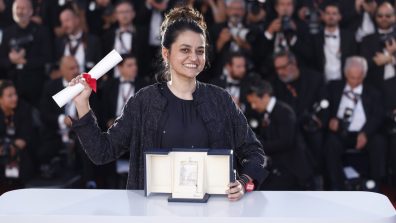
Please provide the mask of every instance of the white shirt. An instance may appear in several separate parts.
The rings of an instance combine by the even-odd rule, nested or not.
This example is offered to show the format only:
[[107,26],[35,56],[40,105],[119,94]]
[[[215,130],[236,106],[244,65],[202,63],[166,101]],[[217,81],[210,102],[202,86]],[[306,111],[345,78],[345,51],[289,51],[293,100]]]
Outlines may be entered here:
[[122,110],[124,106],[130,97],[134,95],[135,91],[135,87],[132,85],[128,83],[123,83],[125,80],[121,75],[120,79],[120,83],[118,92],[117,103],[116,115],[117,117],[122,114]]
[[[121,35],[121,30],[119,29],[117,29],[115,35],[114,49],[119,53],[121,54],[125,54],[131,52],[132,47],[132,43],[133,37],[132,31],[130,32],[123,32]],[[115,67],[114,70],[114,77],[116,78],[120,77],[120,73],[118,67]],[[121,41],[120,39],[121,36]]]
[[[237,35],[240,30],[244,28],[242,23],[237,23],[239,24],[235,25],[229,22],[228,25],[228,27],[230,31],[232,36]],[[230,46],[230,50],[234,52],[239,51],[240,49],[239,45],[235,42],[233,38],[231,40]]]
[[[341,63],[340,36],[340,32],[338,28],[337,28],[335,32],[331,33],[325,30],[324,34],[325,34],[324,44],[323,49],[324,49],[325,63],[324,70],[325,78],[327,82],[333,80],[339,80],[342,78]],[[327,35],[334,36],[336,37],[326,37]]]
[[269,114],[272,113],[273,110],[276,103],[276,99],[275,97],[271,97],[269,102],[268,103],[267,108],[266,106],[266,110]]
[[[236,103],[238,104],[240,100],[240,87],[234,86],[226,86],[226,91],[231,95],[235,102]],[[226,79],[226,84],[231,83],[236,84],[240,84],[240,81],[234,79],[227,74]]]
[[[132,48],[132,29],[130,29],[130,32],[122,32],[122,34],[120,29],[117,29],[116,32],[115,39],[114,48],[117,52],[121,54],[125,54],[130,52]],[[121,41],[120,39],[121,36]]]
[[359,95],[357,99],[357,103],[351,98],[347,97],[344,93],[342,96],[338,110],[337,115],[338,119],[343,119],[345,111],[347,108],[352,109],[353,113],[348,121],[350,121],[350,125],[349,126],[348,131],[355,132],[359,132],[362,128],[364,125],[366,121],[366,117],[364,109],[362,103],[361,97],[363,90],[363,85],[361,84],[352,90],[350,86],[348,85],[344,88],[344,92],[353,91],[353,93]]
[[149,43],[150,46],[155,46],[157,47],[161,45],[160,34],[160,27],[163,20],[163,16],[162,16],[161,12],[158,11],[153,9],[150,24]]
[[355,38],[357,42],[361,42],[364,37],[368,35],[373,34],[375,31],[375,27],[370,15],[366,12],[364,12],[363,16],[363,20],[361,25],[356,32]]
[[[85,56],[84,45],[82,39],[79,43],[78,39],[82,37],[83,33],[84,32],[79,32],[78,34],[74,35],[69,35],[68,38],[71,39],[71,48],[77,47],[76,46],[78,43],[79,45],[76,51],[74,56],[78,63],[80,70],[79,72],[85,71]],[[69,49],[69,44],[68,42],[65,46],[64,52],[64,56],[68,56],[72,54],[71,53]]]
[[[65,113],[58,116],[58,125],[60,130],[64,130],[68,128],[65,124],[64,122],[64,118],[65,120],[66,116],[69,116],[73,118],[77,118],[77,113],[75,105],[73,101],[69,101],[65,106]],[[67,87],[68,86],[68,82],[64,79],[62,80],[63,86],[63,87]]]

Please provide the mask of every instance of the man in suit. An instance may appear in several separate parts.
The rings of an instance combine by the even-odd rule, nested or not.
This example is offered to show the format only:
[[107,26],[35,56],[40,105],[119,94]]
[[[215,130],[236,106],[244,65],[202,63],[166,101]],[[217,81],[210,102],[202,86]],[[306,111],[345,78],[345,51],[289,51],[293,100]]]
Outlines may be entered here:
[[305,156],[303,149],[303,145],[300,140],[296,117],[294,111],[290,106],[274,97],[272,87],[267,81],[257,80],[250,85],[247,96],[247,99],[253,109],[260,114],[258,132],[257,137],[263,145],[270,160],[271,173],[266,181],[260,187],[261,190],[294,190],[303,189],[304,184],[308,181],[312,173]]
[[65,32],[65,35],[55,39],[55,57],[56,61],[57,61],[64,56],[71,56],[75,57],[78,62],[79,66],[79,72],[89,71],[102,57],[102,50],[101,43],[97,37],[84,31],[83,29],[82,22],[77,12],[70,8],[66,8],[59,14],[61,25]]
[[[147,67],[147,62],[146,49],[142,48],[142,42],[146,40],[140,40],[140,34],[137,28],[133,23],[135,16],[135,12],[134,5],[129,1],[122,0],[118,2],[115,7],[115,17],[117,24],[106,32],[103,37],[103,48],[105,53],[107,53],[114,49],[121,54],[125,54],[132,53],[136,55],[139,59],[140,65],[139,63],[140,73],[145,76],[148,72],[141,68]],[[118,69],[114,69],[114,77],[118,78],[120,74]]]
[[117,66],[120,72],[120,78],[111,79],[104,84],[102,91],[101,105],[101,109],[103,118],[101,126],[106,130],[112,125],[116,117],[120,115],[124,106],[129,98],[133,96],[135,93],[146,85],[146,82],[138,76],[138,62],[136,56],[132,54],[122,54],[123,60]]
[[306,43],[310,38],[308,34],[308,30],[305,24],[294,19],[293,16],[295,8],[295,0],[274,0],[274,6],[277,16],[273,18],[268,19],[268,24],[266,24],[265,32],[261,34],[257,47],[253,47],[253,51],[256,67],[266,80],[273,80],[275,73],[272,66],[272,59],[273,53],[277,53],[281,51],[290,51],[297,55],[298,61],[300,65],[308,65],[311,63],[312,53],[312,49],[309,44]]
[[329,84],[326,96],[330,103],[329,111],[328,133],[325,145],[325,153],[326,165],[332,190],[340,190],[344,189],[344,178],[342,161],[342,157],[346,149],[354,149],[358,151],[367,151],[369,159],[369,177],[377,182],[377,186],[385,172],[385,154],[386,148],[383,136],[379,132],[379,128],[383,120],[383,105],[379,94],[375,88],[371,88],[368,84],[363,83],[367,70],[367,61],[362,57],[358,56],[354,56],[347,59],[344,70],[346,81],[336,81]]
[[248,87],[249,82],[247,74],[247,70],[246,66],[247,60],[245,56],[240,52],[230,52],[226,59],[226,63],[223,70],[224,71],[222,75],[212,80],[211,83],[225,89],[229,92],[233,99],[235,103],[239,105],[243,112],[246,110],[246,94]]
[[140,39],[142,39],[141,48],[145,50],[146,56],[141,62],[146,62],[140,68],[142,72],[148,72],[148,74],[144,74],[154,79],[154,74],[155,74],[160,54],[159,54],[161,45],[160,32],[160,27],[163,20],[165,11],[169,9],[170,1],[168,0],[159,1],[153,0],[147,0],[143,1],[137,1],[135,2],[140,5],[136,6],[137,9],[135,23],[139,29]]
[[[98,121],[105,132],[114,122],[117,117],[121,115],[124,106],[130,97],[134,96],[139,90],[147,85],[143,78],[137,75],[139,74],[137,57],[132,54],[121,54],[123,59],[117,66],[121,76],[118,78],[110,79],[106,82],[101,90],[102,94],[101,103],[102,118]],[[118,188],[115,183],[116,175],[116,160],[104,166],[100,166],[101,174],[105,176],[104,180],[108,187],[113,188]],[[129,154],[124,154],[121,159],[129,160]]]
[[377,26],[376,33],[366,36],[363,40],[361,46],[361,55],[365,57],[368,63],[369,69],[367,75],[366,82],[372,84],[379,89],[381,89],[384,81],[393,77],[396,75],[396,72],[394,67],[395,61],[392,55],[395,51],[396,44],[395,40],[396,36],[396,30],[394,29],[395,21],[395,12],[394,8],[391,4],[387,3],[382,3],[378,8],[375,15],[375,19]]
[[323,31],[313,37],[314,43],[315,66],[318,71],[323,74],[326,82],[333,80],[339,80],[343,78],[342,69],[346,58],[356,53],[357,49],[357,45],[355,40],[354,33],[339,27],[339,23],[341,20],[341,15],[338,6],[335,4],[329,4],[324,8],[324,12],[322,17],[325,25]]
[[227,21],[213,25],[212,34],[213,32],[212,39],[213,38],[212,42],[214,51],[214,58],[212,69],[214,74],[220,73],[225,63],[228,54],[232,52],[243,52],[246,56],[250,56],[252,51],[252,43],[249,39],[250,36],[246,34],[252,32],[251,27],[245,23],[246,9],[246,5],[245,1],[241,0],[231,0],[226,2],[226,9]]
[[[71,121],[78,118],[76,109],[74,104],[72,101],[66,104],[64,107],[60,108],[53,102],[52,96],[67,86],[70,81],[79,74],[79,66],[76,59],[71,56],[63,56],[60,61],[60,72],[63,77],[48,81],[45,86],[43,92],[40,105],[41,118],[43,123],[43,127],[41,131],[41,139],[42,143],[38,152],[38,157],[41,167],[42,175],[46,177],[53,177],[56,172],[55,167],[60,164],[55,162],[59,160],[62,150],[68,154],[74,154],[81,159],[82,167],[81,171],[84,183],[89,183],[92,187],[94,180],[94,166],[82,150],[81,146],[73,133],[70,131]],[[98,113],[97,106],[98,102],[94,95],[91,95],[90,101],[92,108]]]
[[32,105],[37,106],[41,93],[42,87],[46,79],[45,70],[45,66],[49,64],[51,56],[51,48],[48,31],[43,26],[35,24],[31,20],[33,13],[32,2],[29,0],[18,0],[13,2],[13,17],[16,22],[4,31],[2,42],[0,45],[0,66],[7,71],[8,77],[15,83],[18,95]]
[[[323,154],[322,149],[322,124],[318,116],[314,111],[318,110],[319,101],[323,95],[323,88],[324,84],[322,75],[312,70],[301,68],[298,66],[296,58],[293,53],[286,51],[282,51],[274,55],[274,61],[273,61],[277,76],[273,83],[275,95],[279,100],[283,101],[292,107],[296,115],[298,125],[310,151],[317,165],[315,165],[320,175],[320,170],[323,162],[322,157]],[[315,123],[312,125],[309,123]]]

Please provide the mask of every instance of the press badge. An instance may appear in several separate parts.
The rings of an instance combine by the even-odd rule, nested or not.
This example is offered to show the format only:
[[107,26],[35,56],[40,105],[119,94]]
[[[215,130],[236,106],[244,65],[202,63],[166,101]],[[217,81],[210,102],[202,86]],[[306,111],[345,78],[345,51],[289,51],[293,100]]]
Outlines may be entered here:
[[5,170],[5,176],[8,178],[19,178],[19,169],[18,165],[13,164],[11,165],[6,165]]

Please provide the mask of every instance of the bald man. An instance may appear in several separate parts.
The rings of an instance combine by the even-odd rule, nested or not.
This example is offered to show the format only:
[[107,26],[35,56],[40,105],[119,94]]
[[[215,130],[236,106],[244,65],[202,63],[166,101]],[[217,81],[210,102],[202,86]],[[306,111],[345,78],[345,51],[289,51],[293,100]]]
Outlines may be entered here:
[[390,4],[386,2],[378,6],[375,15],[375,20],[377,27],[375,33],[367,36],[363,39],[361,46],[361,55],[365,57],[368,63],[369,70],[365,82],[372,84],[379,89],[383,89],[383,82],[396,76],[396,71],[394,67],[395,63],[395,59],[392,55],[396,52],[396,31],[394,27],[395,23],[395,8]]
[[16,86],[19,96],[36,107],[39,101],[43,85],[46,78],[45,69],[45,65],[49,63],[51,56],[51,42],[49,38],[49,34],[46,28],[31,22],[31,18],[33,14],[32,4],[30,0],[15,0],[12,6],[13,19],[15,23],[4,30],[2,44],[0,46],[0,67],[6,70],[8,77],[13,80]]
[[[52,96],[67,86],[69,81],[81,73],[79,67],[77,60],[72,56],[65,56],[60,59],[59,66],[61,77],[47,82],[44,88],[40,103],[40,112],[43,125],[42,131],[40,131],[42,143],[38,151],[38,157],[40,164],[41,174],[46,177],[52,177],[57,174],[54,169],[54,161],[61,156],[60,151],[66,151],[70,153],[78,152],[76,155],[81,156],[82,152],[80,154],[81,147],[70,131],[69,128],[71,124],[71,118],[76,118],[76,111],[74,103],[70,102],[60,109],[53,100]],[[87,161],[86,157],[81,157],[83,160],[83,169],[78,171],[82,174],[85,181],[90,181],[92,177],[93,168]],[[98,103],[95,95],[92,95],[91,100],[94,111],[98,112],[96,108]]]

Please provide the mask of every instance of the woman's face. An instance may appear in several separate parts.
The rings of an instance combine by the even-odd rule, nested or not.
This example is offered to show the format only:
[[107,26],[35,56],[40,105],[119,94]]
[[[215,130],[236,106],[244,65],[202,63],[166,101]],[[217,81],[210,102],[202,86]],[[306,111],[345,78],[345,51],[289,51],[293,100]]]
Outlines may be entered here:
[[175,41],[171,46],[170,50],[163,48],[162,52],[164,60],[168,62],[169,64],[171,76],[177,75],[178,77],[187,78],[194,78],[204,69],[205,63],[205,39],[203,35],[192,31],[184,31],[179,34]]
[[0,98],[0,103],[3,108],[11,109],[15,109],[17,105],[18,99],[18,98],[15,87],[11,86],[10,87],[6,87],[3,91],[3,95]]

